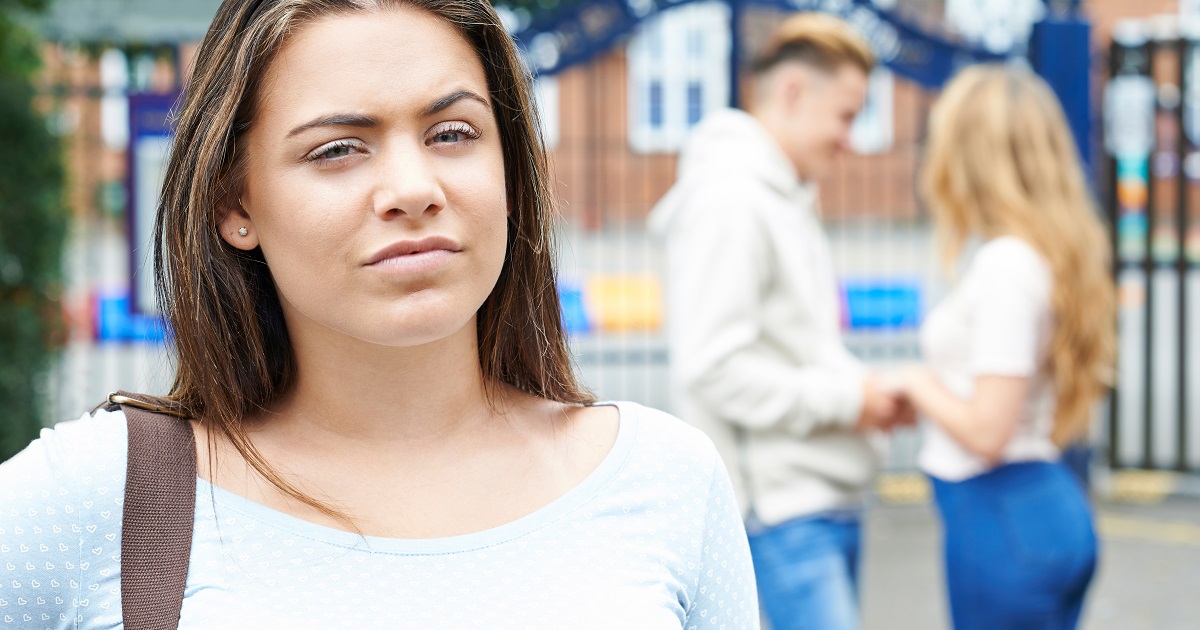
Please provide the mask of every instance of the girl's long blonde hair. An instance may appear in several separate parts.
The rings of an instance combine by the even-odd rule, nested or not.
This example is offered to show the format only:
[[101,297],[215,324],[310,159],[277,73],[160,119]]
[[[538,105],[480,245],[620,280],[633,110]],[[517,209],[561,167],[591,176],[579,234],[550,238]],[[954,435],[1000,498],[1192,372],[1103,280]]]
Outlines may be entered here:
[[1058,101],[1045,83],[1031,72],[1019,68],[990,64],[967,68],[948,84],[931,114],[928,148],[920,179],[921,194],[934,213],[943,261],[952,269],[968,237],[1015,236],[1031,244],[1048,262],[1053,278],[1052,308],[1055,324],[1050,342],[1049,367],[1058,392],[1052,437],[1060,446],[1086,432],[1093,404],[1111,385],[1115,362],[1115,290],[1110,267],[1109,240],[1090,197],[1075,144]]

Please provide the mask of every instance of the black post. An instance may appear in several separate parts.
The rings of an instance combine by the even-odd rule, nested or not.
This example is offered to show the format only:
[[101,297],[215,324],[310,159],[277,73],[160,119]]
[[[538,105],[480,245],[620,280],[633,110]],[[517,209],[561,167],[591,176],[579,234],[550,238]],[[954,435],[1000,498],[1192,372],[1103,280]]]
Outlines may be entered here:
[[[1142,431],[1143,435],[1141,468],[1150,469],[1154,467],[1153,455],[1154,383],[1154,353],[1153,349],[1154,335],[1155,294],[1154,279],[1156,263],[1154,259],[1153,237],[1156,207],[1153,161],[1156,156],[1152,149],[1150,156],[1151,161],[1147,175],[1146,222],[1142,268],[1144,276],[1145,298],[1143,329],[1144,346],[1143,405]],[[1143,46],[1146,53],[1146,72],[1154,83],[1156,91],[1159,85],[1154,75],[1154,59],[1159,43],[1152,39]],[[1158,124],[1158,114],[1161,104],[1156,96],[1154,110],[1154,131],[1157,144]]]
[[[1105,160],[1109,170],[1107,183],[1109,219],[1112,259],[1112,270],[1114,282],[1119,282],[1119,272],[1121,267],[1118,231],[1120,214],[1118,196],[1118,176],[1117,161],[1115,157],[1110,157]],[[1119,370],[1116,381],[1110,391],[1108,426],[1109,446],[1108,451],[1109,467],[1114,468],[1119,467],[1119,401]],[[1109,79],[1117,76],[1122,66],[1123,47],[1116,41],[1111,41],[1109,48]]]
[[1188,205],[1188,195],[1193,177],[1189,172],[1187,160],[1197,149],[1190,137],[1186,117],[1187,107],[1191,105],[1187,100],[1190,87],[1188,77],[1196,70],[1191,67],[1194,42],[1181,38],[1178,43],[1180,59],[1179,68],[1180,101],[1177,108],[1180,133],[1178,147],[1179,181],[1175,228],[1178,241],[1175,264],[1177,274],[1178,308],[1178,394],[1176,450],[1176,470],[1183,471],[1187,470],[1188,450],[1188,336],[1187,278],[1189,265],[1186,244],[1189,218]]
[[[1134,417],[1122,418],[1120,399],[1129,394],[1114,388],[1110,418],[1110,459],[1114,467],[1125,465],[1152,467],[1153,372],[1154,260],[1151,239],[1156,197],[1150,161],[1154,158],[1154,137],[1157,121],[1150,119],[1149,137],[1141,138],[1135,130],[1142,125],[1142,121],[1129,121],[1129,115],[1142,115],[1141,110],[1134,112],[1106,112],[1106,124],[1116,125],[1111,131],[1117,135],[1109,138],[1110,157],[1107,162],[1113,170],[1109,189],[1114,261],[1113,266],[1115,280],[1120,284],[1122,273],[1139,272],[1143,289],[1139,307],[1144,320],[1139,330],[1126,333],[1141,336],[1141,374],[1129,375],[1141,382],[1143,398],[1133,402],[1140,410]],[[1135,106],[1148,108],[1150,116],[1156,117],[1158,109],[1152,70],[1155,42],[1139,39],[1123,42],[1117,37],[1110,47],[1111,77],[1107,90],[1116,89],[1119,81],[1125,81],[1121,91],[1134,90],[1118,99],[1143,96],[1154,100]],[[1129,422],[1140,423],[1142,444],[1140,456],[1133,462],[1121,461],[1121,425]],[[1122,121],[1136,126],[1121,132]],[[1123,356],[1118,359],[1125,364],[1136,357]],[[1108,104],[1117,107],[1123,101],[1117,100]],[[1140,94],[1142,89],[1149,90],[1150,94]]]
[[727,0],[730,10],[730,27],[729,82],[729,107],[734,108],[739,107],[740,101],[739,95],[740,89],[741,63],[741,53],[742,43],[741,39],[743,4],[743,0]]

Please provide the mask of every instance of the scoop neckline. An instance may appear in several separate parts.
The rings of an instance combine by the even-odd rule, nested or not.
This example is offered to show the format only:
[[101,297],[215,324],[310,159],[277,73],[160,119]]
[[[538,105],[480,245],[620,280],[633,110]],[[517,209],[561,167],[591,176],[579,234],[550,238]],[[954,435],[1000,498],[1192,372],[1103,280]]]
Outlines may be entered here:
[[613,445],[601,461],[580,483],[549,503],[510,522],[477,532],[438,538],[397,538],[362,535],[311,522],[266,506],[234,493],[197,476],[197,499],[210,495],[215,504],[235,511],[260,523],[329,545],[371,553],[403,555],[440,555],[470,552],[498,545],[527,535],[548,525],[580,508],[608,486],[624,468],[636,439],[638,416],[632,405],[626,402],[605,401],[592,406],[612,406],[618,410],[618,431]]

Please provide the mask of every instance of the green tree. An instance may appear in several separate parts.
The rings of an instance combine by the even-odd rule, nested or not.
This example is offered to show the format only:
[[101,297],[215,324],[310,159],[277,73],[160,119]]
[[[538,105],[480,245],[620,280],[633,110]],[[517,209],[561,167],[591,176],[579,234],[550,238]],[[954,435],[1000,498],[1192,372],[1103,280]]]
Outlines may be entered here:
[[44,9],[45,0],[0,0],[0,462],[10,457],[34,439],[43,421],[41,386],[54,355],[54,347],[62,329],[60,301],[62,282],[62,259],[68,220],[63,194],[64,178],[60,141],[50,133],[44,116],[34,108],[35,87],[33,82],[40,63],[38,38],[15,17],[20,12]]

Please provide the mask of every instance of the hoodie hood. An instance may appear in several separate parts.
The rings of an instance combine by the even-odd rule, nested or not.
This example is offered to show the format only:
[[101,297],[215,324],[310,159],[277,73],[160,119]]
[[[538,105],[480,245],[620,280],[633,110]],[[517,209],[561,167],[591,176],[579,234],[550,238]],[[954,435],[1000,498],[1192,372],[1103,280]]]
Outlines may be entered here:
[[680,154],[675,184],[653,209],[648,219],[648,227],[656,234],[664,234],[675,214],[703,184],[711,186],[714,182],[729,181],[732,186],[735,182],[750,179],[763,183],[788,198],[809,194],[809,186],[799,180],[794,167],[777,142],[753,116],[741,110],[725,109],[711,113],[693,130]]

